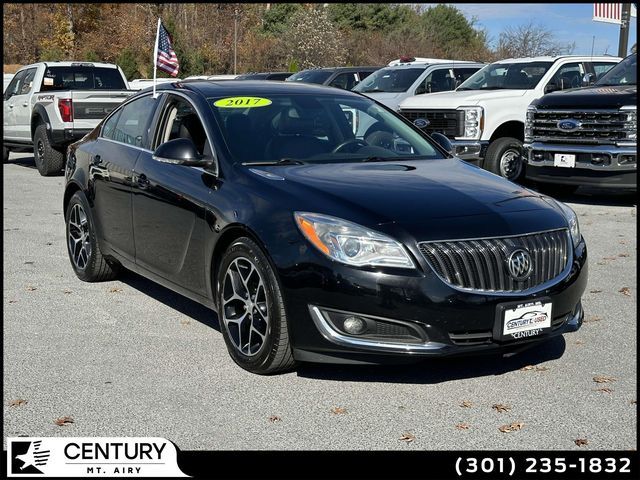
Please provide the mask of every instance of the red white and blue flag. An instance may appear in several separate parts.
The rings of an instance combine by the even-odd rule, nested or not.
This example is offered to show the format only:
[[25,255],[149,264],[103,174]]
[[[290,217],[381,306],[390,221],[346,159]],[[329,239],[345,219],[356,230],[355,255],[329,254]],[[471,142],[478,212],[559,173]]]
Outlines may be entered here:
[[177,77],[179,69],[179,64],[177,56],[173,49],[170,36],[161,21],[159,25],[158,31],[156,59],[157,68],[169,74],[174,77]]
[[[618,24],[622,24],[622,3],[593,3],[593,16],[592,20],[601,22]],[[636,6],[631,3],[631,17],[636,17],[637,15]]]

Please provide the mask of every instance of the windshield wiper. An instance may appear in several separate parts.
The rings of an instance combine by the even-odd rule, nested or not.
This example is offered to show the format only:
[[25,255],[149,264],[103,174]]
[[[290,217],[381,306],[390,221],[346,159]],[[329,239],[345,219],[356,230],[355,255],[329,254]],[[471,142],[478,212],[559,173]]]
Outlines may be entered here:
[[243,162],[242,165],[245,166],[262,166],[285,165],[303,165],[307,162],[300,160],[289,158],[283,158],[277,161],[257,162]]
[[396,160],[399,158],[395,157],[387,157],[371,156],[362,159],[362,162],[379,162]]
[[381,93],[385,93],[385,91],[380,89],[369,89],[367,90],[363,90],[359,93],[374,93],[376,92]]

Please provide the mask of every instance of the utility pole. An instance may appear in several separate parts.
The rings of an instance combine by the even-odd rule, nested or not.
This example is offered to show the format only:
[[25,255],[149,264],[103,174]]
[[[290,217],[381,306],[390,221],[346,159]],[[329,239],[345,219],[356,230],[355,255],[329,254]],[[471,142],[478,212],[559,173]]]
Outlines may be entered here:
[[624,57],[627,55],[628,45],[629,27],[629,23],[631,11],[631,3],[623,3],[622,5],[621,20],[619,42],[618,57]]

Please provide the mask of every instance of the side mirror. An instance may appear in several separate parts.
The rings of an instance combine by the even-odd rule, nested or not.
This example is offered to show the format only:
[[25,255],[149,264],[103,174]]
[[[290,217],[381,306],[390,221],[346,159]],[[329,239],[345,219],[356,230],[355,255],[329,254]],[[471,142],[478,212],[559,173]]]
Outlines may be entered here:
[[424,83],[422,84],[416,88],[415,93],[415,95],[419,95],[427,93],[427,90],[424,84]]
[[430,134],[431,138],[441,147],[449,154],[453,155],[453,147],[449,139],[445,135],[435,132]]
[[587,73],[583,76],[582,81],[582,86],[592,86],[595,80],[595,75],[592,73]]
[[544,89],[544,93],[550,93],[555,91],[560,90],[560,88],[557,84],[553,83],[550,83],[546,85]]
[[212,165],[212,160],[205,158],[199,154],[192,140],[184,138],[177,138],[159,145],[153,154],[153,159],[161,162],[179,165],[205,167]]

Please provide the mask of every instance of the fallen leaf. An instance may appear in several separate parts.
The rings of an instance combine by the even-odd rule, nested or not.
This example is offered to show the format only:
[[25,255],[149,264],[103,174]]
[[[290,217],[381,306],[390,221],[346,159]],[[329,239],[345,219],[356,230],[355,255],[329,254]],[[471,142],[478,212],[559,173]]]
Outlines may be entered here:
[[637,404],[637,401],[636,400],[632,400],[631,399],[630,404],[634,405],[632,404]]
[[602,319],[602,317],[594,315],[592,315],[585,318],[584,321],[586,323],[601,321]]
[[583,345],[584,343],[584,341],[580,340],[576,340],[575,343],[577,345]]
[[616,260],[616,257],[612,257],[610,256],[608,257],[603,257],[602,261],[603,260],[609,261],[612,260]]
[[331,409],[331,413],[338,415],[339,414],[343,414],[347,412],[348,411],[344,408],[340,407],[335,407]]
[[108,290],[109,293],[115,293],[122,292],[122,288],[117,287],[113,287]]
[[597,294],[595,293],[600,293],[603,291],[598,289],[593,289],[589,291],[591,292],[589,293]]
[[54,244],[51,242],[48,242],[45,244],[49,246],[52,245]]
[[605,393],[609,393],[609,394],[613,392],[613,390],[611,388],[607,387],[602,387],[594,390],[600,392]]
[[416,438],[415,435],[409,432],[406,432],[402,434],[402,436],[398,439],[401,441],[405,441],[403,442],[409,443],[413,442]]
[[25,261],[24,264],[27,265],[32,265],[36,262],[32,261]]
[[629,288],[627,287],[623,287],[618,291],[624,295],[629,296],[631,296],[631,293]]
[[461,407],[465,408],[469,408],[473,405],[471,401],[464,400],[460,405]]
[[73,418],[66,416],[64,417],[58,418],[54,423],[59,426],[64,426],[71,423],[75,423],[74,422]]
[[23,399],[15,399],[17,400],[12,400],[9,404],[10,407],[22,406],[28,403],[28,401]]
[[619,241],[619,244],[626,245],[627,242],[625,241]]
[[12,300],[14,299],[8,301],[8,303],[13,304],[11,303],[16,303],[19,301],[17,300]]
[[521,430],[524,425],[524,423],[520,422],[516,422],[506,425],[504,425],[498,428],[500,432],[505,433],[507,433]]
[[619,256],[617,257],[624,257],[622,258],[629,257],[629,255],[625,253],[621,253],[617,255]]
[[30,285],[26,287],[26,290],[29,291],[33,291],[37,290],[37,288],[33,286]]
[[273,415],[268,418],[268,421],[272,423],[276,423],[281,421],[281,417],[274,415]]
[[470,425],[465,423],[460,423],[455,425],[455,428],[459,430],[468,430],[470,427]]
[[578,447],[584,446],[588,444],[588,440],[586,439],[575,439],[574,441],[575,445],[580,446]]
[[71,294],[72,292],[71,290],[67,289],[63,290],[63,293],[66,294]]
[[536,366],[535,370],[538,371],[548,371],[549,369],[549,367],[545,366]]
[[532,365],[528,365],[524,367],[519,370],[525,371],[529,371],[534,369],[535,367]]
[[607,262],[605,261],[600,261],[595,263],[597,263],[597,265],[607,265]]
[[181,325],[190,325],[190,320],[184,319],[183,318],[180,322]]
[[597,383],[609,383],[614,382],[617,380],[613,377],[607,376],[601,375],[603,376],[597,376],[593,377],[593,381]]
[[407,407],[400,405],[399,404],[398,409],[403,410]]
[[511,407],[507,405],[501,404],[495,404],[491,407],[494,409],[498,412],[502,413],[503,412],[507,412],[511,410]]

